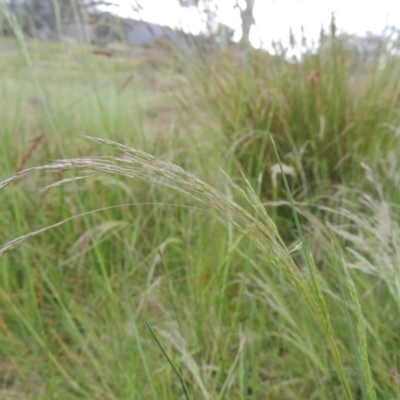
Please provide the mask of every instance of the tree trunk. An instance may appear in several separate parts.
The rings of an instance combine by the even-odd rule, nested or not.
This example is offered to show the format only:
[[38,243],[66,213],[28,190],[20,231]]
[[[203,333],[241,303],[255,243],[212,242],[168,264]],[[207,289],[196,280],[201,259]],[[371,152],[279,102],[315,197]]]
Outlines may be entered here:
[[250,31],[252,26],[255,22],[253,15],[253,11],[255,0],[246,0],[246,7],[242,9],[239,5],[238,1],[236,1],[236,4],[240,11],[242,24],[242,34],[241,43],[246,46],[250,46]]

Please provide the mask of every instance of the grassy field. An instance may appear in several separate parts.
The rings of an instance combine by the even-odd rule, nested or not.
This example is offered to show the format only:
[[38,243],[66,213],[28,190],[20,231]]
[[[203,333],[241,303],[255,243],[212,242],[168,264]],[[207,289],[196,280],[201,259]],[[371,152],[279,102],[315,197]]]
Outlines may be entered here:
[[[305,56],[301,63],[289,63],[282,58],[251,52],[243,58],[228,50],[222,57],[142,53],[138,58],[97,54],[89,47],[2,39],[0,47],[0,176],[0,264],[0,399],[258,399],[400,399],[400,263],[399,187],[400,63],[394,55],[381,62],[385,49],[367,69],[358,66],[339,41],[318,54]],[[30,167],[34,169],[9,180],[15,174]],[[40,190],[61,180],[55,187]]]

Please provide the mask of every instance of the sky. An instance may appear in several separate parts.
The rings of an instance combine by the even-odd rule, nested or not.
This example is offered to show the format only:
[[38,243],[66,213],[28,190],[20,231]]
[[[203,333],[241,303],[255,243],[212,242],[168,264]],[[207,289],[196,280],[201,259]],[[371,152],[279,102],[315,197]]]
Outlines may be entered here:
[[[317,41],[321,30],[322,25],[327,31],[333,11],[335,13],[336,23],[339,32],[344,31],[353,34],[363,35],[368,32],[381,33],[385,26],[396,26],[400,28],[400,0],[276,0],[255,0],[254,13],[255,25],[252,29],[250,39],[255,46],[268,45],[272,40],[280,41],[284,44],[288,42],[290,29],[299,38],[302,25],[305,36],[311,40]],[[173,27],[180,27],[195,34],[200,33],[204,28],[204,23],[196,8],[181,8],[177,0],[110,0],[117,4],[111,10],[124,17],[139,18],[143,20]],[[236,30],[235,39],[239,40],[241,35],[240,24],[240,11],[234,7],[235,0],[214,0],[218,7],[218,20]],[[137,2],[144,8],[139,14],[134,12],[132,5]],[[243,5],[243,0],[238,2]]]

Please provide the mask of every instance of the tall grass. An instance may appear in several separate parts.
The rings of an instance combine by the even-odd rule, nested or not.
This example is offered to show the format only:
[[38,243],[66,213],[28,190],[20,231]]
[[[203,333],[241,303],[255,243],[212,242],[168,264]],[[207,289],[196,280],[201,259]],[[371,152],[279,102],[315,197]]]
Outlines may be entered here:
[[194,65],[188,61],[189,93],[207,103],[215,125],[207,128],[223,131],[226,141],[226,148],[247,175],[256,181],[262,173],[262,197],[271,198],[274,185],[273,172],[277,160],[269,138],[272,134],[282,155],[284,164],[293,169],[290,180],[292,190],[295,196],[302,200],[311,198],[324,187],[339,183],[350,183],[361,176],[360,162],[367,160],[375,163],[392,149],[394,137],[387,124],[399,125],[399,116],[395,105],[400,92],[399,79],[400,72],[397,57],[391,57],[394,37],[386,37],[367,62],[351,46],[351,36],[328,36],[322,31],[318,46],[299,55],[301,44],[293,41],[288,49],[275,45],[276,56],[249,49],[249,57],[239,57],[237,51],[227,51],[224,57],[217,57],[204,63],[195,58]]
[[[233,52],[218,60],[208,53],[180,68],[164,62],[154,69],[154,60],[100,59],[90,47],[39,43],[19,37],[22,53],[10,52],[3,64],[0,58],[2,105],[0,160],[1,173],[0,254],[0,398],[124,399],[197,398],[215,399],[399,398],[397,259],[398,214],[396,114],[394,107],[397,90],[397,60],[368,70],[358,82],[339,61],[352,58],[338,43],[330,58],[326,52],[308,56],[296,64],[254,52],[244,62]],[[310,69],[319,71],[318,81],[312,84],[306,79]],[[376,146],[369,145],[361,132],[369,136]],[[83,141],[81,134],[99,137]],[[185,101],[183,110],[177,100]]]
[[[147,154],[119,144],[114,142],[97,139],[100,143],[111,145],[123,153],[120,157],[107,157],[60,160],[47,166],[30,169],[19,173],[0,184],[0,190],[22,176],[35,170],[49,170],[54,172],[63,173],[72,169],[81,171],[83,177],[69,178],[47,187],[48,188],[55,186],[98,173],[115,174],[130,178],[141,178],[147,182],[157,184],[180,191],[213,208],[236,227],[242,234],[250,239],[266,256],[266,261],[270,266],[283,274],[293,287],[296,293],[313,314],[324,334],[335,362],[338,373],[342,381],[347,398],[353,398],[340,355],[333,333],[329,315],[316,269],[308,250],[304,248],[305,260],[310,272],[310,280],[305,280],[294,262],[277,232],[276,226],[265,211],[248,181],[246,192],[234,185],[233,188],[243,196],[253,206],[253,211],[260,218],[261,222],[235,203],[230,199],[177,166],[156,159]],[[51,228],[47,227],[18,238],[0,247],[0,255],[31,237]],[[369,390],[369,398],[373,398],[374,390],[370,383]],[[299,225],[298,227],[303,247],[306,245]],[[360,356],[367,359],[366,353],[367,349],[365,345]],[[367,363],[364,367],[365,372],[370,371]],[[361,308],[357,314],[362,320]],[[355,291],[352,289],[353,298],[356,299]]]

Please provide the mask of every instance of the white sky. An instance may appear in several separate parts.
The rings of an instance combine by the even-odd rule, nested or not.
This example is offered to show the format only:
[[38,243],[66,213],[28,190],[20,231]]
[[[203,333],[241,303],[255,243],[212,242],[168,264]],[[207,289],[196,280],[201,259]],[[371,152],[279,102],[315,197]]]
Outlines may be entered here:
[[[299,34],[303,25],[306,38],[317,40],[322,24],[327,30],[331,17],[331,13],[335,12],[338,30],[363,35],[368,31],[376,33],[380,33],[386,26],[395,26],[400,27],[400,0],[268,0],[255,0],[254,13],[256,24],[251,33],[252,43],[257,46],[262,42],[266,45],[273,40],[287,43],[290,29],[292,29],[295,35]],[[178,0],[139,0],[138,2],[143,8],[139,16],[143,20],[173,27],[181,26],[185,29],[197,34],[202,30],[204,25],[196,8],[185,9],[179,6]],[[218,19],[223,23],[237,30],[236,38],[240,39],[240,15],[239,10],[234,8],[235,0],[214,0],[218,7]],[[133,12],[132,8],[133,0],[112,0],[117,4],[113,11],[124,17],[138,18],[138,14]]]

